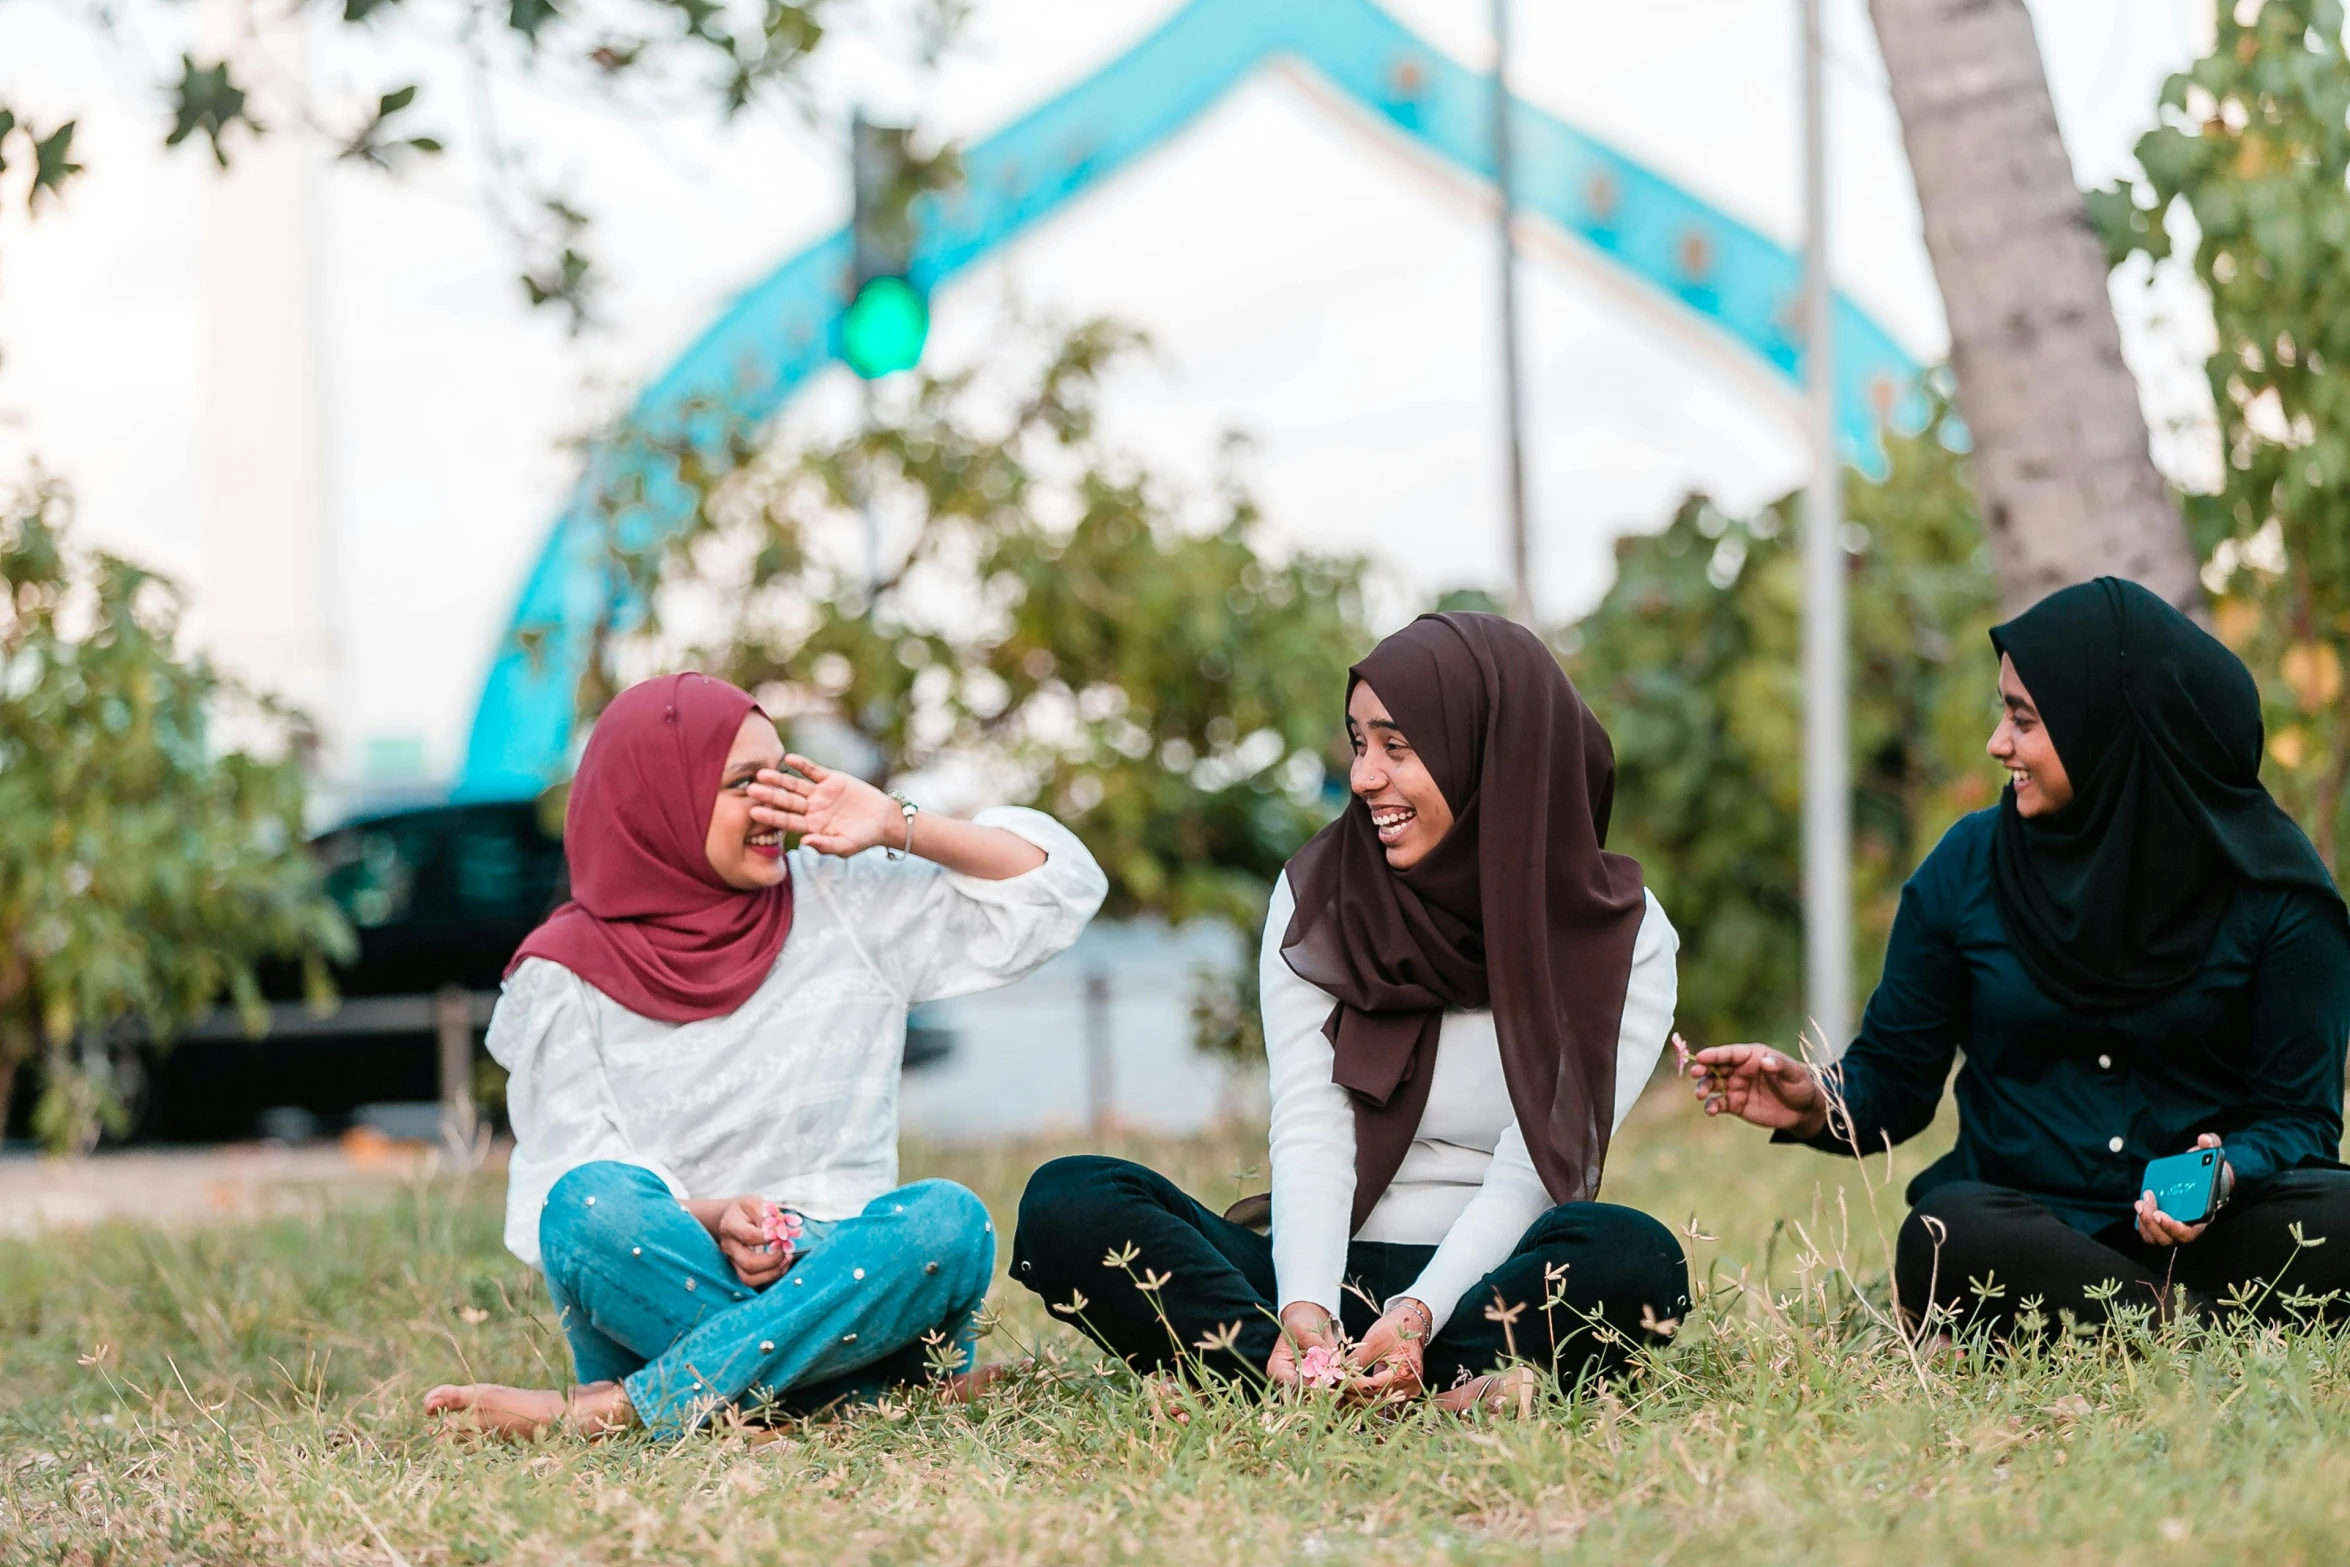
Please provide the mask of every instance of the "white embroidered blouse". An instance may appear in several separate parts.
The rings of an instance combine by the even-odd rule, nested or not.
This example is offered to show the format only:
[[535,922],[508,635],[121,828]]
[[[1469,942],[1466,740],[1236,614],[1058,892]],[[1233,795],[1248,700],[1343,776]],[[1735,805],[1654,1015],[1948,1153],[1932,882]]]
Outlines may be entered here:
[[795,898],[793,926],[766,980],[744,1005],[728,1015],[676,1025],[630,1012],[556,962],[531,958],[506,981],[488,1032],[488,1051],[509,1073],[506,1104],[517,1143],[508,1170],[506,1246],[536,1267],[539,1218],[549,1188],[575,1166],[608,1159],[653,1170],[680,1199],[758,1194],[824,1221],[848,1217],[897,1184],[898,1091],[907,1012],[914,1003],[987,990],[1019,978],[1071,945],[1103,901],[1107,880],[1074,833],[1034,810],[998,807],[974,820],[1011,831],[1046,851],[1044,865],[999,882],[966,877],[915,857],[893,861],[877,849],[844,860],[797,848],[787,857]]
[[[1441,1332],[1464,1292],[1508,1257],[1519,1238],[1552,1203],[1535,1168],[1508,1095],[1491,1012],[1448,1011],[1444,1016],[1433,1080],[1418,1131],[1393,1181],[1351,1239],[1438,1247],[1414,1285],[1399,1292],[1425,1303]],[[1335,999],[1291,970],[1279,953],[1295,906],[1286,874],[1272,895],[1260,957],[1261,1004],[1271,1087],[1270,1154],[1278,1305],[1309,1300],[1338,1315],[1355,1187],[1355,1127],[1348,1093],[1333,1081],[1334,1050],[1322,1031]],[[1619,1127],[1644,1088],[1670,1032],[1677,995],[1677,934],[1651,892],[1639,930],[1620,1024],[1613,1126]]]

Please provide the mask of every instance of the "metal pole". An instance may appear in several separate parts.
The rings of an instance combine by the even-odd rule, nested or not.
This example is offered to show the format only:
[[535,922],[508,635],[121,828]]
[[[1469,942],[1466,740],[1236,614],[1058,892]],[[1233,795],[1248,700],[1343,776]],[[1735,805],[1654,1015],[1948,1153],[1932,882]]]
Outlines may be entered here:
[[1087,973],[1083,985],[1085,1072],[1090,1130],[1098,1137],[1111,1131],[1115,1117],[1115,1091],[1111,1049],[1109,980],[1105,973],[1098,971]]
[[1827,1057],[1839,1056],[1850,1038],[1852,977],[1850,784],[1845,551],[1842,545],[1841,472],[1837,454],[1832,295],[1829,271],[1822,0],[1801,0],[1805,224],[1804,320],[1806,329],[1805,380],[1813,461],[1802,517],[1804,741],[1803,875],[1806,1015]]
[[1522,623],[1533,623],[1529,532],[1524,479],[1521,378],[1518,351],[1518,316],[1515,268],[1513,163],[1508,82],[1509,40],[1509,0],[1492,0],[1492,25],[1496,50],[1493,77],[1492,135],[1496,184],[1499,195],[1498,224],[1501,353],[1506,447],[1505,487],[1510,531],[1511,569],[1510,613]]
[[475,1148],[478,1120],[473,1094],[473,1031],[471,999],[463,988],[451,985],[439,991],[434,1000],[443,1141],[449,1155],[462,1161],[469,1159]]
[[[870,475],[861,457],[856,472],[856,500],[863,531],[867,569],[867,612],[869,617],[875,616],[874,601],[877,596],[882,574],[879,526],[870,485]],[[872,381],[861,382],[863,433],[869,436],[877,427],[876,393]]]

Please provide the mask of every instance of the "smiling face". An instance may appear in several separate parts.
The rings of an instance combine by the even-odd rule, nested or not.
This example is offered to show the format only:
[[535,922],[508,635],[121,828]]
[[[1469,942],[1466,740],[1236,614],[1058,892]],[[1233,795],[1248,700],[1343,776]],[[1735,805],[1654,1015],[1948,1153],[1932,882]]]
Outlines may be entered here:
[[1357,683],[1349,700],[1347,719],[1353,758],[1349,779],[1352,791],[1367,804],[1388,864],[1393,870],[1407,870],[1424,859],[1453,826],[1453,811],[1422,760],[1369,684]]
[[783,861],[783,835],[780,829],[762,826],[753,820],[749,785],[761,769],[781,769],[784,751],[773,723],[762,713],[754,711],[744,718],[729,752],[707,833],[706,852],[713,870],[728,886],[748,892],[778,885],[789,873]]
[[2003,717],[1986,746],[1989,754],[2010,772],[2018,813],[2026,818],[2047,815],[2061,810],[2073,800],[2072,786],[2046,726],[2008,656],[2001,655],[1999,685]]

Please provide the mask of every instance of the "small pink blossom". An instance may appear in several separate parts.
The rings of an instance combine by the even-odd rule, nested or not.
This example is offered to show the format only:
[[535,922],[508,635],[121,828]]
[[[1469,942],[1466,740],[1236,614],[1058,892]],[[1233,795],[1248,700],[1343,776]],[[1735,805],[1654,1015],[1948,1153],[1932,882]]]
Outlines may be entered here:
[[760,1229],[770,1251],[779,1250],[788,1261],[796,1252],[796,1242],[803,1232],[802,1218],[798,1213],[770,1201],[765,1203]]
[[1305,1350],[1298,1363],[1300,1379],[1306,1386],[1323,1387],[1335,1387],[1345,1379],[1347,1369],[1343,1356],[1336,1350],[1326,1345],[1313,1345]]

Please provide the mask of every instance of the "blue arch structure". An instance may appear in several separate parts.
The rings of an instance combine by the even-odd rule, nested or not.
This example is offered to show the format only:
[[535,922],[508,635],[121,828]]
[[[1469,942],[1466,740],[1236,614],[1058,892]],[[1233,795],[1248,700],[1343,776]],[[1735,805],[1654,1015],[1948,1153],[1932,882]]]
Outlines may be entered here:
[[[1472,180],[1492,183],[1491,76],[1466,69],[1367,0],[1193,0],[1122,57],[966,151],[962,184],[918,203],[914,281],[933,290],[1173,136],[1253,72],[1275,61],[1294,61],[1411,146]],[[1555,225],[1656,298],[1711,326],[1722,343],[1794,383],[1801,379],[1799,258],[1596,138],[1521,100],[1512,101],[1513,193],[1521,211]],[[596,451],[532,571],[484,685],[454,799],[528,798],[559,778],[567,765],[577,681],[598,627],[629,619],[608,566],[597,499],[638,457],[616,442]],[[748,290],[635,402],[628,428],[657,442],[694,432],[714,408],[751,425],[765,422],[835,356],[851,248],[844,228],[790,258]],[[1883,470],[1878,430],[1897,402],[1912,397],[1920,367],[1876,321],[1841,295],[1834,306],[1839,443],[1846,458],[1873,475]],[[657,537],[681,519],[688,497],[653,478],[627,520],[631,541]]]

